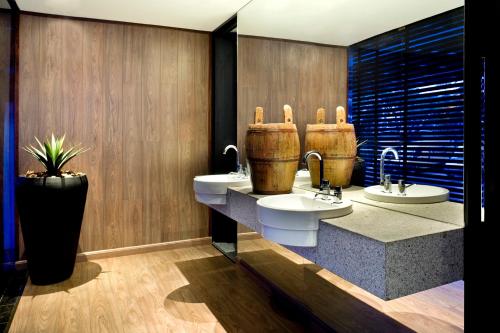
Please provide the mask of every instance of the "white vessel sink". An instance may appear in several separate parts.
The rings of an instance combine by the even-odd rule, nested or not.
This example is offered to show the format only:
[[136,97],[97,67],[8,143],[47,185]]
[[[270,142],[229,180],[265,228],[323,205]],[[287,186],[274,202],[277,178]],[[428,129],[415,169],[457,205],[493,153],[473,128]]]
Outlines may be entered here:
[[343,199],[342,203],[335,203],[319,200],[315,200],[312,193],[308,194],[286,194],[282,195],[268,196],[257,201],[257,212],[258,220],[261,225],[261,232],[264,238],[284,245],[313,247],[317,245],[317,234],[320,219],[333,218],[343,216],[352,212],[352,201]]
[[231,187],[247,186],[251,185],[249,177],[233,174],[217,174],[215,175],[207,175],[197,176],[193,179],[193,183],[196,200],[201,203],[208,204],[213,204],[226,205],[226,200],[227,188]]
[[449,191],[443,188],[432,186],[415,184],[406,189],[406,196],[399,194],[398,184],[392,184],[392,193],[385,193],[382,185],[377,185],[365,188],[364,193],[365,197],[369,199],[382,202],[406,204],[415,204],[434,203],[447,201],[449,196]]
[[299,170],[296,175],[295,180],[297,182],[309,182],[311,181],[310,174],[309,170]]

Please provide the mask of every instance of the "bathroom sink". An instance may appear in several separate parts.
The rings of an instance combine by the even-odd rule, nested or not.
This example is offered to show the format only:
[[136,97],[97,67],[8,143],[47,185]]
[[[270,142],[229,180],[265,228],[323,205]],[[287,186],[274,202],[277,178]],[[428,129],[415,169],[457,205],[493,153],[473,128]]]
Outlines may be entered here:
[[432,186],[415,184],[406,189],[406,196],[399,194],[398,184],[392,184],[392,193],[385,193],[383,190],[383,186],[379,185],[368,187],[364,189],[364,194],[366,198],[377,201],[390,203],[411,204],[438,203],[439,202],[447,201],[449,196],[449,191],[443,188]]
[[197,201],[206,204],[213,204],[226,205],[226,200],[227,188],[232,187],[249,186],[251,183],[249,177],[244,176],[237,174],[217,174],[215,175],[208,175],[196,176],[193,180],[195,195]]
[[343,199],[342,203],[332,203],[332,201],[325,201],[314,199],[313,194],[309,194],[289,194],[269,196],[262,198],[257,201],[257,212],[258,220],[261,225],[261,232],[264,238],[284,245],[313,247],[317,245],[317,234],[320,219],[333,218],[343,216],[352,212],[352,201]]
[[295,182],[309,182],[311,181],[310,174],[309,170],[299,170],[296,175],[295,180]]

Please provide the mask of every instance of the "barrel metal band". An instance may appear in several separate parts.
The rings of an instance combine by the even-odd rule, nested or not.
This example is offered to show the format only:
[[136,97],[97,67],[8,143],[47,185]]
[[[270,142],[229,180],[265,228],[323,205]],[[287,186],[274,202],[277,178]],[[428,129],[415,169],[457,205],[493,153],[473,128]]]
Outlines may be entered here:
[[323,160],[333,160],[350,159],[355,159],[355,155],[354,157],[352,156],[326,156],[322,155]]
[[292,162],[297,162],[299,161],[299,157],[289,159],[275,158],[255,158],[247,157],[248,160],[254,162],[264,162],[262,163],[269,162],[275,162],[279,163]]
[[248,132],[261,133],[276,132],[280,132],[297,133],[297,129],[295,128],[283,128],[279,129],[263,128],[250,128],[249,127]]
[[321,129],[309,128],[308,127],[307,132],[353,132],[353,129],[351,128],[346,128],[328,129]]

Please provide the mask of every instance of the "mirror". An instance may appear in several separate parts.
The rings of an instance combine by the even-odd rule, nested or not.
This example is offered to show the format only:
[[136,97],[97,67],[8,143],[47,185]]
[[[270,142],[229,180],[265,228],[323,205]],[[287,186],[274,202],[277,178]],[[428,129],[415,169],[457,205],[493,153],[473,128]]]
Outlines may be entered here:
[[316,123],[316,110],[321,107],[326,109],[325,123],[336,123],[335,110],[338,105],[346,107],[349,122],[354,124],[358,139],[368,141],[358,149],[357,165],[361,165],[361,175],[355,185],[368,186],[378,184],[380,155],[384,148],[393,147],[399,152],[399,160],[387,159],[384,172],[391,175],[397,185],[398,179],[405,179],[408,184],[423,184],[447,188],[450,192],[449,208],[454,214],[441,214],[437,211],[412,208],[408,205],[392,205],[391,209],[424,216],[445,222],[462,220],[463,181],[463,0],[421,1],[318,0],[313,2],[298,0],[252,0],[238,12],[237,137],[244,161],[245,135],[248,124],[252,123],[256,106],[264,108],[264,123],[283,122],[282,110],[284,103],[292,106],[294,121],[298,129],[303,155],[306,125]]

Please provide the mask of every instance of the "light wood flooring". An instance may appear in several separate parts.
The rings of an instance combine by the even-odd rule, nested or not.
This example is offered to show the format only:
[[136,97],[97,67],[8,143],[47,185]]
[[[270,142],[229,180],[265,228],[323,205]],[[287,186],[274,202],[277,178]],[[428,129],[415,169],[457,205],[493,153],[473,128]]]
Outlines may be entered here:
[[[35,286],[28,282],[10,327],[10,333],[59,332],[265,332],[308,332],[307,328],[275,306],[271,300],[269,292],[247,271],[239,265],[231,263],[209,244],[77,263],[75,272],[70,280],[51,286]],[[456,283],[387,302],[379,299],[333,274],[313,264],[278,245],[257,238],[239,241],[239,249],[242,260],[253,265],[259,274],[272,278],[288,292],[302,301],[319,317],[327,322],[329,317],[339,318],[335,304],[345,304],[343,315],[350,315],[349,302],[339,300],[339,289],[345,299],[355,297],[412,329],[423,332],[453,332],[463,330],[463,283]],[[328,324],[346,331],[351,326],[338,326],[339,322],[334,320]]]

